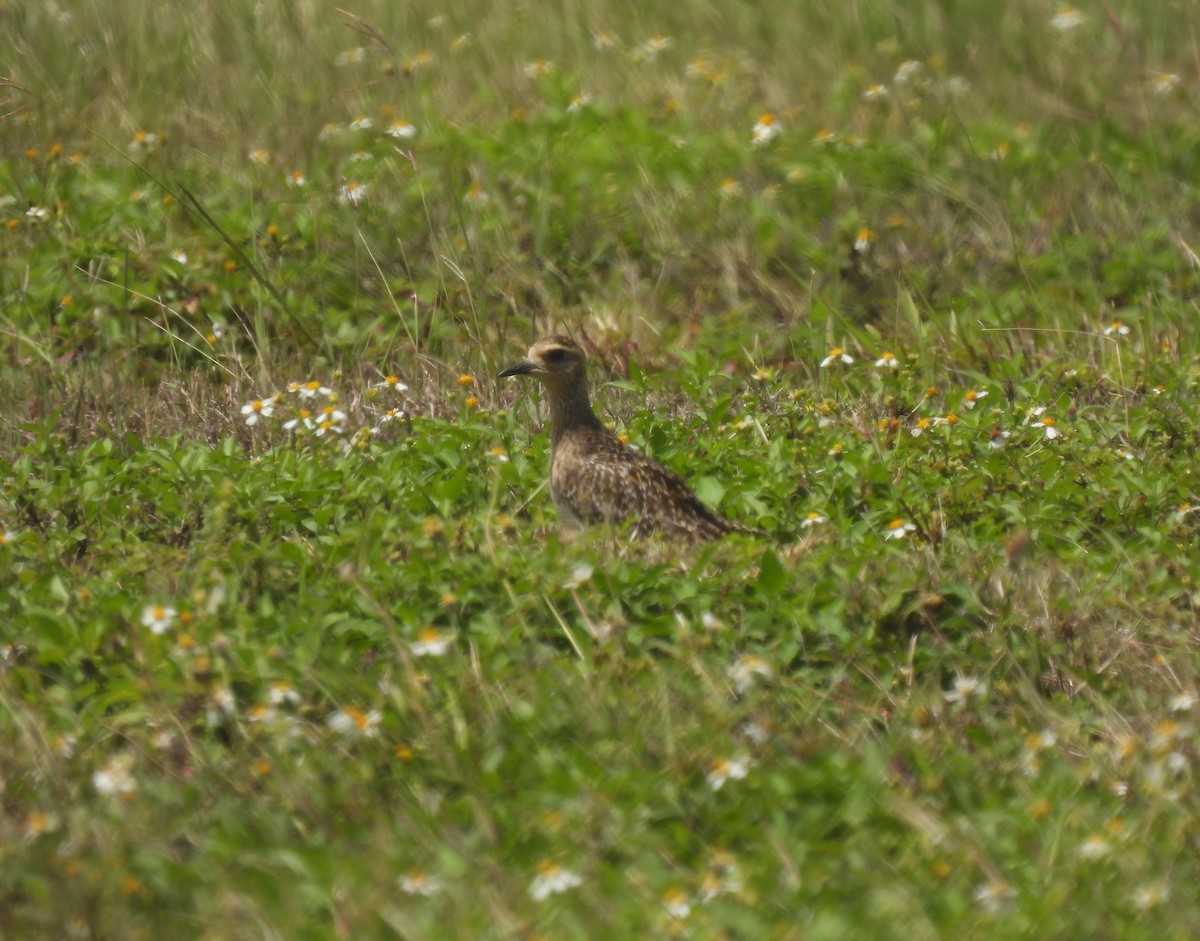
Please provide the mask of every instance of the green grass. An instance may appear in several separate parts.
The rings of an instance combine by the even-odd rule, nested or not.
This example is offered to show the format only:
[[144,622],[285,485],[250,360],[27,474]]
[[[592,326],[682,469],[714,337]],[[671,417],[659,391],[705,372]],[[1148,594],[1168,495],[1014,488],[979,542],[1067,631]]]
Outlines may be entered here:
[[[1196,764],[1200,341],[1194,208],[1195,2],[1088,7],[1075,30],[1056,31],[1045,3],[720,5],[693,0],[659,10],[608,0],[552,13],[485,5],[368,4],[348,16],[322,4],[221,2],[195,8],[79,2],[0,7],[0,420],[0,935],[24,938],[853,938],[902,937],[1187,938],[1199,931]],[[550,452],[537,392],[491,379],[540,334],[563,330],[583,341],[601,416],[640,448],[685,474],[708,503],[767,534],[696,547],[560,531],[544,482]],[[543,899],[533,889],[556,865],[579,879]],[[783,133],[755,147],[751,128],[767,113]],[[274,413],[247,426],[242,406],[273,396]],[[344,414],[318,436],[298,411]],[[287,385],[313,381],[330,390],[305,400]],[[357,205],[338,196],[351,182],[367,186]],[[415,138],[388,136],[393,121],[412,122]]]

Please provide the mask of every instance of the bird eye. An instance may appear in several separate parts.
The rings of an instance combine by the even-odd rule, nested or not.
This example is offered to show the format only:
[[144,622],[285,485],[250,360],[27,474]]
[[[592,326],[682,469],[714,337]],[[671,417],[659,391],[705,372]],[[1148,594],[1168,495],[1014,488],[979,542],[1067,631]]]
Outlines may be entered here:
[[561,362],[564,358],[566,354],[565,350],[561,348],[554,348],[543,355],[545,359],[550,362]]

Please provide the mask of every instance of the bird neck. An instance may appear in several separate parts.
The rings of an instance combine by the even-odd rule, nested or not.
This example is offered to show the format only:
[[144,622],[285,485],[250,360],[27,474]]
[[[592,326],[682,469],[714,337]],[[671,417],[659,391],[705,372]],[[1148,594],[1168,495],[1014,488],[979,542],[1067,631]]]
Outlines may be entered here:
[[593,412],[588,393],[586,380],[575,383],[559,385],[549,388],[549,401],[552,444],[557,444],[567,433],[581,429],[603,429],[602,424]]

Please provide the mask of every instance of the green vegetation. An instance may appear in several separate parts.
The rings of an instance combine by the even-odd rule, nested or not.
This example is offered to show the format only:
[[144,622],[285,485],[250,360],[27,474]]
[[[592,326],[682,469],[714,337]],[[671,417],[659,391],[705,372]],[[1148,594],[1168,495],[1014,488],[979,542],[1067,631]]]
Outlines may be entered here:
[[[362,4],[350,14],[308,0],[169,4],[0,4],[0,389],[0,935],[17,938],[1192,938],[1200,931],[1197,775],[1200,293],[1195,222],[1196,0],[1059,9],[1041,2],[642,4],[605,0],[548,12],[532,4]],[[603,416],[729,515],[771,534],[696,547],[560,532],[544,484],[549,454],[536,392],[491,379],[538,335],[567,330],[593,352],[592,382]]]

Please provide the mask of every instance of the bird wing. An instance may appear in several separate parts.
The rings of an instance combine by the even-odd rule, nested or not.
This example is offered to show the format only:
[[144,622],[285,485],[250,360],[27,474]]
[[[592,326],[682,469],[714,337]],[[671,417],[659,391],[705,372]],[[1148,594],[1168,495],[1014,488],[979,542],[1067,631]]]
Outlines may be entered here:
[[735,527],[703,504],[681,477],[652,459],[632,449],[589,455],[579,460],[572,473],[555,482],[558,497],[568,504],[580,519],[588,523],[635,521],[635,532],[657,531],[696,538],[720,538]]

